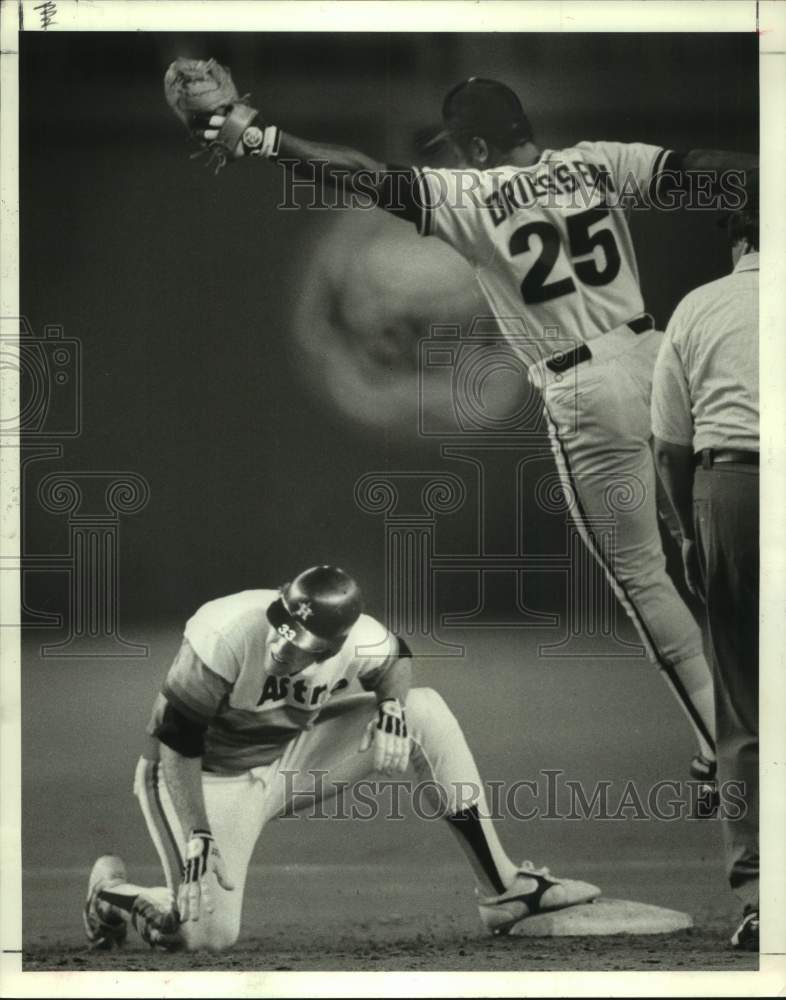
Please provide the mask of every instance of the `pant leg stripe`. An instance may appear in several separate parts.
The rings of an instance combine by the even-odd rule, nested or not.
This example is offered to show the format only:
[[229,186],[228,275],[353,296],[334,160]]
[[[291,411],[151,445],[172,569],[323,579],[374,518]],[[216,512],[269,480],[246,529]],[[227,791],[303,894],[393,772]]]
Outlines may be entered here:
[[602,568],[614,592],[620,600],[644,642],[651,656],[662,670],[688,715],[709,746],[714,746],[714,740],[693,703],[681,680],[671,665],[662,656],[647,625],[635,604],[628,594],[623,582],[616,577],[612,568],[603,556],[581,502],[578,484],[572,472],[566,450],[548,410],[544,402],[544,409],[547,421],[553,437],[558,447],[557,463],[567,480],[572,493],[576,514],[575,520],[582,538],[592,554]]
[[161,797],[159,787],[160,766],[158,762],[144,761],[143,779],[141,783],[140,803],[151,835],[162,862],[169,888],[174,890],[180,882],[182,875],[182,860],[178,844],[166,814]]
[[174,864],[178,880],[181,876],[183,867],[183,859],[180,852],[177,840],[168,819],[161,799],[160,788],[160,762],[155,762],[152,769],[152,783],[157,811],[160,815],[166,836],[166,842]]

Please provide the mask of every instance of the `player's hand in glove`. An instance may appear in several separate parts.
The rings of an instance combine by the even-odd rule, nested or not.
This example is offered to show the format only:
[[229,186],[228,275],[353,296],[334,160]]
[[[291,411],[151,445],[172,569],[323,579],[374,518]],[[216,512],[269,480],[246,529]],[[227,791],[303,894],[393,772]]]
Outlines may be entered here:
[[[164,89],[167,102],[177,116],[211,154],[211,160],[215,159],[218,171],[229,159],[235,159],[247,152],[260,154],[264,148],[266,133],[255,124],[258,112],[246,103],[248,95],[241,97],[234,84],[229,70],[214,60],[198,60],[179,58],[169,66],[164,79]],[[274,137],[271,131],[267,139],[271,143]]]
[[209,831],[194,829],[187,840],[182,881],[178,893],[178,906],[181,922],[199,920],[202,907],[209,913],[213,911],[208,875],[214,874],[219,885],[226,890],[234,890],[234,884],[228,875],[225,864],[212,835]]
[[398,699],[393,698],[382,701],[377,707],[378,715],[368,725],[359,748],[362,753],[374,745],[374,770],[390,773],[397,772],[404,773],[409,763],[411,749],[404,710]]

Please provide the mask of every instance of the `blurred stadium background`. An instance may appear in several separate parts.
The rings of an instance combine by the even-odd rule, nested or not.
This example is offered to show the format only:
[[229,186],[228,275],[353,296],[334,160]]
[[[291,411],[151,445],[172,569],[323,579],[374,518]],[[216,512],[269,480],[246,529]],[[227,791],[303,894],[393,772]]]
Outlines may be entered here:
[[[518,91],[544,149],[587,138],[651,141],[671,147],[758,148],[757,37],[718,35],[187,35],[23,34],[20,91],[21,294],[23,311],[35,333],[54,323],[83,345],[82,434],[66,442],[62,457],[29,462],[24,487],[26,553],[61,553],[67,532],[63,519],[41,509],[35,489],[42,476],[58,470],[132,470],[150,484],[150,503],[120,525],[120,618],[125,637],[149,645],[150,657],[109,661],[41,658],[40,644],[58,640],[57,630],[28,629],[23,665],[24,856],[27,941],[54,934],[77,941],[81,877],[97,852],[119,849],[133,865],[155,861],[130,791],[131,775],[151,700],[177,644],[177,630],[199,604],[223,593],[280,583],[300,568],[321,560],[342,563],[362,580],[370,613],[385,616],[384,526],[354,503],[354,483],[368,471],[463,471],[440,454],[440,438],[417,435],[417,344],[434,321],[466,326],[486,310],[459,258],[380,212],[280,211],[282,174],[266,164],[240,163],[215,176],[198,161],[163,99],[162,74],[175,55],[213,56],[230,66],[241,93],[249,90],[264,119],[310,137],[351,144],[389,162],[423,161],[417,143],[438,125],[442,93],[466,75],[499,77]],[[587,640],[585,661],[537,657],[549,630],[487,629],[451,633],[468,648],[464,659],[420,663],[421,677],[441,690],[466,729],[485,776],[510,781],[553,767],[584,781],[683,779],[692,749],[688,728],[653,669],[639,656],[606,660],[604,642]],[[687,908],[728,909],[716,824],[541,822],[504,828],[510,850],[582,874],[581,864],[604,866],[606,892]],[[729,270],[727,248],[711,213],[634,213],[633,226],[646,304],[662,327],[684,292]],[[394,867],[417,857],[418,877],[437,884],[447,837],[432,824],[375,824],[370,835],[352,832],[352,861]],[[346,824],[270,828],[258,855],[262,864],[346,862]],[[68,599],[63,573],[28,573],[24,581],[26,603],[37,611],[64,611]],[[471,501],[438,525],[437,548],[464,552],[478,513]],[[524,521],[543,552],[563,542],[565,519],[531,504]],[[559,614],[565,609],[565,580],[542,578],[527,596],[534,610]],[[476,598],[470,576],[440,590],[440,608],[466,611]],[[518,406],[527,388],[505,375],[490,387],[489,407]],[[489,541],[501,552],[511,532],[504,503]],[[435,389],[425,405],[438,420],[447,401]],[[545,452],[544,437],[527,446]]]

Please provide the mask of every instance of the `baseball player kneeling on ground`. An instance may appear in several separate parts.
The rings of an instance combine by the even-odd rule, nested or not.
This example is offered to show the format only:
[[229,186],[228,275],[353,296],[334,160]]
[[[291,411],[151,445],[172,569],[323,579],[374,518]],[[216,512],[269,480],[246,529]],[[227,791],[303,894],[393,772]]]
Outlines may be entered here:
[[[325,797],[374,773],[404,773],[411,765],[418,780],[429,783],[434,811],[442,813],[469,858],[476,877],[481,920],[490,933],[503,934],[528,915],[591,901],[601,890],[585,882],[559,879],[527,862],[519,867],[508,858],[491,823],[476,764],[457,721],[436,690],[411,687],[411,657],[404,643],[373,618],[361,613],[361,593],[355,581],[337,567],[315,566],[279,590],[250,590],[208,602],[188,621],[181,646],[156,701],[149,729],[150,747],[138,764],[134,789],[164,869],[167,887],[149,888],[129,883],[122,859],[107,854],[96,861],[89,882],[83,922],[91,945],[106,949],[125,940],[129,919],[147,943],[167,950],[232,947],[239,935],[245,879],[255,843],[268,821],[302,801],[313,805],[318,788]],[[457,800],[468,787],[479,790],[473,801]]]

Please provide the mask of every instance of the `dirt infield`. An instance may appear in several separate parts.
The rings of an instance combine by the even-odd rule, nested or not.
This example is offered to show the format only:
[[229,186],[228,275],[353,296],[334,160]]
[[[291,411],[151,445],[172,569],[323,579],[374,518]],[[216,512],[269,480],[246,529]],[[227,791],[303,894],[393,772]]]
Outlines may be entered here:
[[667,944],[652,938],[628,937],[556,939],[544,944],[523,944],[521,939],[478,940],[463,936],[430,932],[415,942],[394,937],[373,941],[359,929],[355,936],[310,938],[307,948],[293,948],[292,941],[300,927],[276,929],[268,939],[247,939],[228,955],[161,955],[135,947],[120,954],[95,955],[82,948],[53,945],[28,949],[23,955],[24,971],[258,971],[480,971],[497,972],[522,971],[746,971],[758,969],[758,958],[727,952],[725,931],[689,931],[670,936]]

